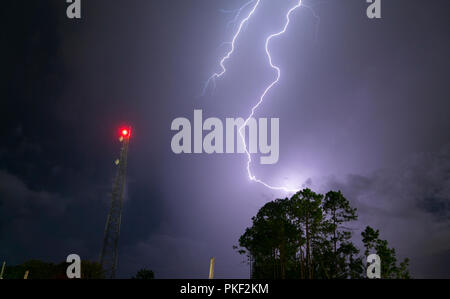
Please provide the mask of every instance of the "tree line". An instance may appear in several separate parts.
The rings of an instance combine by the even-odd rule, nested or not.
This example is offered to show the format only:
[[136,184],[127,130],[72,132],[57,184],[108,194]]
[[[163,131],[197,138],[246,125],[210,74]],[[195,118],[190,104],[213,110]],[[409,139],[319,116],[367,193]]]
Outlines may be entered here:
[[[67,279],[66,271],[69,264],[65,262],[58,263],[46,262],[39,260],[29,260],[20,265],[6,266],[3,276],[4,279],[23,279],[26,271],[30,272],[27,279]],[[81,279],[100,279],[104,278],[103,270],[100,263],[83,260],[81,263]]]
[[233,246],[237,251],[247,257],[251,268],[251,278],[258,279],[360,279],[366,277],[365,257],[372,253],[377,253],[381,260],[381,278],[390,279],[405,279],[410,278],[408,267],[410,261],[406,259],[398,263],[395,249],[389,247],[388,241],[380,239],[379,231],[367,226],[361,235],[365,250],[363,256],[353,242],[353,231],[348,225],[358,219],[356,208],[351,207],[350,203],[340,191],[330,191],[324,195],[316,193],[307,188],[298,192],[289,198],[277,199],[264,205],[252,219],[252,226],[246,229],[244,233],[239,239],[239,246]]
[[[26,271],[30,272],[27,279],[68,279],[67,276],[66,271],[69,264],[65,262],[57,263],[46,262],[39,260],[30,260],[19,265],[7,266],[3,274],[3,279],[23,279]],[[81,260],[81,279],[105,279],[104,271],[100,263],[85,260]],[[155,278],[155,273],[151,270],[143,268],[138,271],[131,279],[146,280]]]

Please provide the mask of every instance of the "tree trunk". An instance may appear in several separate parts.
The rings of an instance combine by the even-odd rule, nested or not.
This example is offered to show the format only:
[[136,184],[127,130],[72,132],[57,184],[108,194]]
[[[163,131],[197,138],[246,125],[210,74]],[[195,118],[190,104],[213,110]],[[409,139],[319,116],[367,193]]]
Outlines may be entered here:
[[306,229],[306,260],[307,270],[309,274],[309,278],[311,279],[311,271],[310,250],[310,241],[309,222],[309,215],[307,215],[305,223]]

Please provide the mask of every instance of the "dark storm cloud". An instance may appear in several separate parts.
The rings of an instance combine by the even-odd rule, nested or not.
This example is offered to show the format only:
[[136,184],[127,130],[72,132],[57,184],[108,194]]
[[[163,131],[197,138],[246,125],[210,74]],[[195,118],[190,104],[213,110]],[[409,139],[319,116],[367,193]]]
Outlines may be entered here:
[[[58,262],[63,261],[69,252],[77,251],[86,258],[96,258],[104,223],[106,199],[106,194],[110,187],[109,177],[98,181],[99,173],[95,164],[102,157],[94,157],[90,154],[93,149],[83,150],[85,137],[91,132],[89,125],[81,122],[71,127],[58,120],[62,117],[55,108],[65,99],[60,96],[70,78],[66,71],[61,48],[61,42],[64,30],[61,13],[65,13],[65,3],[60,1],[35,1],[31,2],[15,1],[5,3],[2,10],[2,43],[1,52],[4,62],[2,66],[2,117],[0,153],[0,172],[1,256],[9,264],[18,263],[35,258]],[[100,227],[92,232],[91,227]]]
[[[394,168],[381,169],[368,176],[360,175],[349,175],[344,185],[350,189],[346,191],[348,195],[354,197],[362,199],[357,203],[382,207],[384,213],[395,214],[402,217],[402,212],[407,213],[411,211],[410,209],[405,209],[407,205],[414,207],[433,216],[438,221],[445,221],[449,219],[450,205],[450,197],[449,193],[450,183],[450,146],[448,145],[436,152],[420,153],[405,158]],[[388,206],[378,200],[369,199],[365,199],[366,196],[374,196],[383,198],[383,200],[392,204]],[[370,210],[370,206],[366,207]]]
[[[74,23],[65,18],[66,3],[62,1],[7,2],[2,10],[2,42],[1,53],[6,63],[2,65],[2,117],[0,153],[0,167],[1,259],[6,259],[8,264],[20,263],[28,259],[41,259],[60,263],[70,253],[79,253],[83,259],[98,260],[114,170],[113,160],[117,157],[120,144],[117,140],[116,131],[118,126],[128,120],[133,119],[132,125],[139,127],[139,117],[130,116],[130,104],[117,94],[108,80],[123,81],[122,76],[106,79],[99,67],[105,67],[101,59],[89,69],[84,69],[85,57],[83,38],[85,33],[82,21]],[[157,179],[157,174],[150,174],[145,171],[132,171],[128,179],[128,194],[134,201],[125,203],[124,213],[135,214],[123,221],[121,245],[126,246],[147,238],[162,215],[153,198],[160,197],[157,187],[138,178]],[[141,162],[150,153],[143,151],[137,153],[132,150],[130,154],[143,157],[135,160],[130,159],[130,166],[147,164]],[[153,211],[154,216],[148,217],[143,211]],[[141,148],[140,143],[136,140],[136,148]],[[137,270],[129,267],[129,274]],[[151,165],[158,169],[157,162]],[[93,9],[101,10],[101,5]]]
[[[18,216],[30,214],[35,209],[40,209],[45,210],[51,214],[61,214],[67,206],[68,202],[60,197],[56,194],[52,194],[44,191],[39,191],[39,192],[31,190],[18,178],[2,171],[0,174],[0,187],[3,207],[3,211],[18,212]],[[15,218],[11,215],[5,214],[2,219],[10,221]]]
[[[1,53],[6,62],[2,70],[2,116],[0,155],[1,257],[13,263],[32,258],[60,261],[73,251],[88,259],[96,260],[99,255],[116,157],[120,146],[116,139],[116,128],[125,123],[133,125],[128,170],[127,195],[124,206],[119,261],[120,277],[130,277],[140,267],[152,268],[158,277],[207,277],[209,257],[215,256],[218,277],[248,277],[248,269],[232,248],[258,209],[266,202],[286,195],[273,192],[246,179],[245,156],[174,155],[170,148],[170,122],[177,117],[191,117],[195,108],[205,109],[205,115],[219,117],[244,117],[273,75],[264,52],[265,37],[280,28],[287,8],[293,1],[265,1],[238,41],[237,51],[227,64],[228,72],[211,93],[199,98],[205,79],[215,72],[226,47],[220,45],[232,37],[233,26],[227,26],[231,16],[222,12],[238,8],[243,1],[190,0],[186,1],[83,1],[82,20],[65,19],[65,1],[8,1],[2,8]],[[273,43],[274,61],[282,67],[282,79],[258,112],[258,116],[280,117],[280,162],[270,167],[254,166],[255,174],[275,184],[307,185],[325,191],[333,187],[339,188],[359,208],[361,225],[368,224],[381,229],[382,235],[397,247],[400,255],[411,257],[414,272],[421,276],[449,275],[447,270],[438,268],[449,261],[448,222],[449,211],[448,136],[450,121],[448,117],[450,32],[447,1],[383,1],[383,20],[368,20],[365,15],[366,0],[337,1],[308,1],[320,18],[320,26],[309,9],[303,9],[294,15],[289,31]]]
[[399,164],[392,168],[379,170],[369,175],[349,175],[344,180],[329,179],[321,188],[341,190],[358,210],[360,229],[367,225],[380,229],[382,237],[387,239],[397,249],[397,253],[402,257],[410,257],[412,270],[416,277],[450,277],[449,265],[450,239],[450,144],[435,152],[431,152],[416,154],[405,158]]

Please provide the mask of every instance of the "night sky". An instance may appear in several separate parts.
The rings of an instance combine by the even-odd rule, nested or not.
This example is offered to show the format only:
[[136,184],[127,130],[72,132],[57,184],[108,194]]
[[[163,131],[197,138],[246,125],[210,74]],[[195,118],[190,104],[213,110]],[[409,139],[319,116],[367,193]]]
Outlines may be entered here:
[[[228,11],[238,9],[247,0],[160,0],[82,1],[82,20],[66,18],[66,3],[62,0],[8,1],[1,5],[1,41],[0,242],[0,261],[6,260],[10,266],[32,258],[61,263],[70,253],[78,253],[83,259],[98,260],[110,198],[111,187],[120,146],[116,130],[125,123],[133,127],[128,162],[128,174],[119,249],[119,277],[129,278],[141,268],[153,269],[157,278],[207,278],[210,257],[216,257],[216,278],[249,278],[249,269],[242,257],[232,249],[260,207],[267,202],[287,195],[250,181],[247,176],[245,155],[175,155],[171,149],[171,121],[179,116],[193,119],[193,109],[203,109],[204,117],[246,117],[262,92],[275,76],[268,63],[264,50],[265,37],[282,29],[287,11],[296,0],[264,0],[236,43],[236,51],[227,63],[227,74],[202,97],[201,92],[207,78],[219,69],[219,64],[237,27],[228,24],[235,15]],[[378,228],[401,258],[410,257],[412,277],[450,277],[450,22],[448,1],[382,0],[382,19],[371,20],[366,17],[366,0],[304,0],[312,9],[302,8],[293,13],[288,32],[270,44],[274,61],[282,70],[281,82],[272,90],[257,113],[257,117],[280,117],[280,160],[274,165],[252,164],[257,176],[275,185],[310,187],[319,193],[339,188],[358,210],[359,218],[355,231],[357,238],[366,224]]]

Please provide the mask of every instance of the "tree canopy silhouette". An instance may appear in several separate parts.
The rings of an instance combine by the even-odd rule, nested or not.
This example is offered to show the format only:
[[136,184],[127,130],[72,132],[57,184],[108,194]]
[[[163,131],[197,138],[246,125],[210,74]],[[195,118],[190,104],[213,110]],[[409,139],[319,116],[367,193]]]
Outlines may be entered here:
[[137,272],[136,276],[132,277],[132,279],[147,280],[154,279],[154,272],[151,270],[145,269],[141,269]]
[[[252,219],[252,226],[247,228],[239,240],[240,248],[234,247],[241,254],[246,255],[251,267],[251,278],[260,279],[356,279],[365,277],[365,259],[352,241],[353,234],[349,224],[357,219],[356,209],[351,207],[349,202],[340,191],[330,191],[324,195],[315,193],[308,188],[295,193],[291,198],[277,199],[264,205]],[[410,260],[406,259],[397,266],[396,250],[388,247],[388,241],[379,239],[379,231],[367,226],[362,233],[362,240],[365,247],[365,257],[374,252],[381,257],[381,278],[411,278],[407,267]]]

